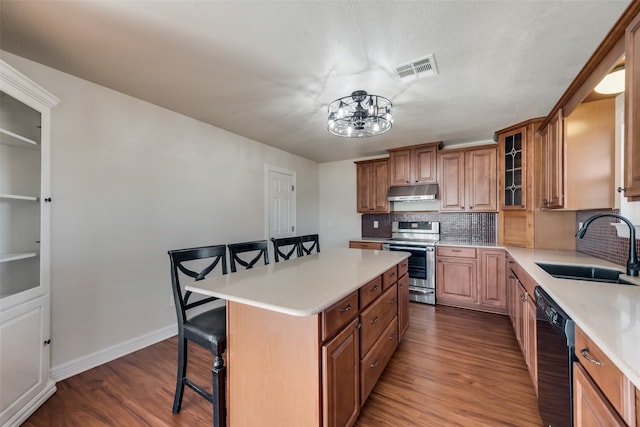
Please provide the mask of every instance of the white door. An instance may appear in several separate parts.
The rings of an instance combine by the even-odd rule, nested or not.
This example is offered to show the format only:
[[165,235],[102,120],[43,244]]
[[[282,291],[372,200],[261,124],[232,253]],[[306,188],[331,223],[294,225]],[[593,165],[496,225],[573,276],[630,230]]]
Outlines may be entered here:
[[269,238],[278,238],[294,236],[297,234],[296,223],[295,172],[281,169],[268,168],[268,216],[267,220],[269,225],[268,229],[268,233]]

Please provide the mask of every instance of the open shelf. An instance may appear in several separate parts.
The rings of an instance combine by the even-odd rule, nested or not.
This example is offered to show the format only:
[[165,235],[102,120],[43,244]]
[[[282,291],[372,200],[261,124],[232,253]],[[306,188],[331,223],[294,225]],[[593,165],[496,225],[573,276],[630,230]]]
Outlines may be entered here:
[[0,193],[0,199],[18,200],[31,201],[35,201],[35,202],[39,201],[39,197],[21,195],[11,194],[6,194]]
[[20,135],[5,129],[0,128],[0,144],[8,145],[26,148],[32,148],[36,149],[39,148],[39,143],[34,140]]
[[38,256],[38,252],[16,252],[12,253],[0,254],[0,263],[14,261],[31,258]]

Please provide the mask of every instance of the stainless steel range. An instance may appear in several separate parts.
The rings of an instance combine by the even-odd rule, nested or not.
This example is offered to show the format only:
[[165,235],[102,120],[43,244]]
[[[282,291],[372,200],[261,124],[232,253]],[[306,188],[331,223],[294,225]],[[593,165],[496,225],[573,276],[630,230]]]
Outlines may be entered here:
[[410,299],[412,301],[430,304],[435,304],[436,295],[435,288],[435,245],[440,239],[440,223],[431,221],[406,222],[402,221],[398,222],[394,221],[392,225],[392,238],[383,243],[383,250],[402,251],[411,253],[408,266]]

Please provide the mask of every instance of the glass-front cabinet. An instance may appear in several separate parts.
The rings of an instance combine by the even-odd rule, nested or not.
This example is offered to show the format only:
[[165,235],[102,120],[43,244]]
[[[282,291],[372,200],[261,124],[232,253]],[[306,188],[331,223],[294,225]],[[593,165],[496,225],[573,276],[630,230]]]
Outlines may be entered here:
[[520,131],[504,137],[504,178],[503,182],[504,200],[504,204],[503,208],[513,208],[520,209],[524,208],[523,195],[525,188],[523,184],[523,133]]
[[41,195],[41,165],[42,159],[41,116],[39,112],[4,92],[0,91],[0,237],[0,298],[11,296],[41,286],[40,275]]
[[49,224],[51,199],[49,183],[50,135],[50,110],[59,100],[0,59],[0,426],[19,425],[57,390],[50,376],[50,228]]

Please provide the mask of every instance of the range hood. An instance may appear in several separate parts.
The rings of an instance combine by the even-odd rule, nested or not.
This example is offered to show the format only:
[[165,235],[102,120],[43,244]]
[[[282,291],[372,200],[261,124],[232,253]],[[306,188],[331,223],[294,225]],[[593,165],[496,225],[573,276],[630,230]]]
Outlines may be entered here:
[[399,186],[393,186],[388,189],[387,200],[395,202],[404,201],[418,201],[433,200],[437,199],[438,189],[438,184],[423,184],[419,185]]

